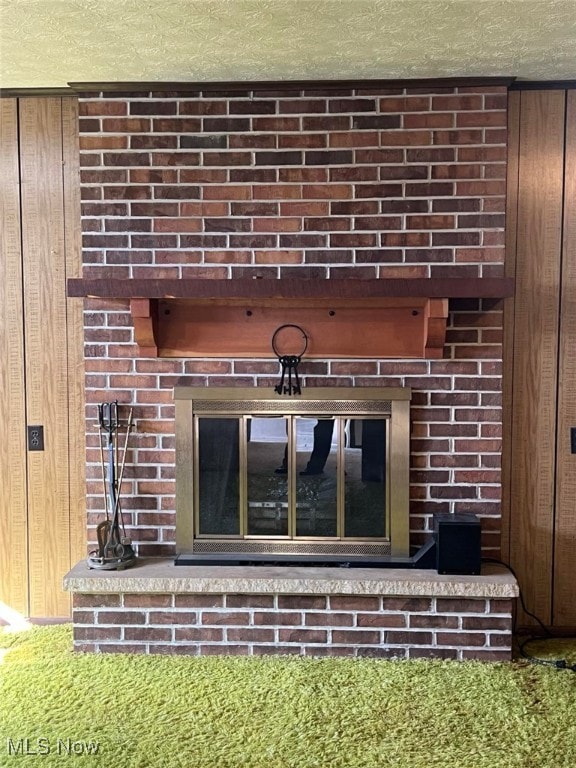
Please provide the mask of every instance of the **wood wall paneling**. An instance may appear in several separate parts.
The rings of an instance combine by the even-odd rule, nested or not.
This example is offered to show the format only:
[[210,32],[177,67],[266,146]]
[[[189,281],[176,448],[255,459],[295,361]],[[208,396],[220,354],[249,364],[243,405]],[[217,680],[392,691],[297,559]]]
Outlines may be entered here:
[[60,99],[22,99],[20,103],[20,129],[22,188],[24,290],[26,298],[25,323],[27,400],[27,423],[43,425],[45,451],[28,453],[29,553],[31,566],[30,589],[31,615],[50,616],[68,612],[57,590],[47,588],[54,585],[56,574],[66,566],[60,562],[63,541],[69,542],[69,521],[61,514],[62,500],[68,496],[68,473],[67,440],[62,440],[62,433],[67,433],[65,347],[61,342],[65,328],[65,318],[56,286],[65,278],[64,265],[63,202],[61,188],[62,159],[61,154],[61,103]]
[[[69,558],[71,566],[86,555],[86,543],[85,428],[84,351],[83,306],[82,302],[67,300],[66,305],[67,355],[68,408],[69,518],[70,529]],[[80,192],[78,113],[78,103],[76,98],[62,98],[62,124],[64,221],[65,263],[66,279],[80,277],[82,272]]]
[[18,143],[18,105],[15,99],[0,100],[0,256],[0,575],[0,624],[3,617],[4,604],[10,608],[26,615],[28,611],[28,579],[26,481],[23,315]]
[[58,98],[20,99],[20,146],[21,156],[23,243],[23,275],[25,302],[26,398],[27,423],[43,425],[45,451],[28,453],[28,501],[30,584],[30,615],[35,616],[64,616],[69,614],[69,598],[61,589],[61,581],[69,566],[70,522],[69,517],[68,384],[67,378],[66,327],[64,205],[62,183],[62,100]]
[[576,427],[576,91],[569,91],[567,95],[564,209],[564,218],[562,252],[562,275],[560,301],[560,336],[558,370],[558,408],[556,498],[554,541],[553,625],[572,627],[576,626],[576,601],[574,597],[576,550],[576,456],[570,451],[570,427]]
[[[506,562],[510,562],[511,488],[512,458],[512,438],[513,371],[514,359],[514,324],[515,298],[511,296],[504,304],[503,373],[503,443],[502,466],[502,514],[501,537],[501,557]],[[514,92],[508,94],[508,145],[507,170],[506,243],[505,273],[507,277],[516,278],[516,246],[518,203],[519,141],[520,117],[520,93]]]
[[[512,404],[510,488],[510,561],[517,572],[528,608],[548,624],[552,619],[552,586],[554,491],[555,483],[557,357],[562,213],[565,92],[534,91],[521,93],[518,167],[517,250],[514,325],[513,400]],[[526,623],[526,617],[519,616],[520,623]]]

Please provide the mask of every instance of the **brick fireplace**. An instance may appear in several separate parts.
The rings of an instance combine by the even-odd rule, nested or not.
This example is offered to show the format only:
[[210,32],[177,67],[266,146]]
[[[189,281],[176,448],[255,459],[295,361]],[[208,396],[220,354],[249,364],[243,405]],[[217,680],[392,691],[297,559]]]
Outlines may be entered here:
[[[481,86],[452,85],[405,88],[317,86],[232,89],[81,92],[80,129],[84,278],[116,280],[172,280],[256,279],[349,280],[496,278],[504,276],[504,218],[506,185],[507,87],[489,82]],[[299,369],[303,387],[411,387],[410,498],[410,542],[413,550],[429,539],[433,512],[474,512],[481,518],[484,553],[492,558],[499,555],[502,355],[502,301],[494,298],[451,298],[442,359],[362,357],[304,359]],[[172,558],[175,553],[175,473],[174,386],[273,388],[280,368],[271,355],[248,358],[229,355],[149,357],[136,344],[128,298],[107,297],[85,300],[88,539],[92,547],[103,507],[95,404],[112,398],[134,407],[135,426],[123,488],[125,517],[140,558]],[[401,626],[415,629],[438,613],[440,625],[464,633],[463,613],[454,625],[435,601],[444,599],[433,591],[424,595],[426,618],[411,620],[403,608]],[[509,653],[510,593],[493,596],[506,602],[507,644],[492,649],[489,635],[471,645],[487,656]],[[148,597],[139,605],[144,626],[149,624],[149,609],[184,605],[169,589],[160,599]],[[78,594],[76,608],[86,625],[101,623],[101,606]],[[489,594],[445,598],[482,601],[473,610],[486,620]],[[128,615],[137,600],[122,592],[112,607]],[[97,643],[85,628],[77,634],[78,645],[94,650]],[[332,585],[319,609],[329,615],[335,598]],[[277,594],[263,608],[279,610],[287,598]],[[236,605],[221,591],[215,607]],[[277,629],[271,645],[284,646]],[[357,627],[356,608],[353,617],[342,625]],[[456,643],[436,655],[453,655]],[[437,644],[426,637],[428,656]],[[387,641],[381,636],[369,645],[379,647]],[[174,628],[157,634],[174,638]]]

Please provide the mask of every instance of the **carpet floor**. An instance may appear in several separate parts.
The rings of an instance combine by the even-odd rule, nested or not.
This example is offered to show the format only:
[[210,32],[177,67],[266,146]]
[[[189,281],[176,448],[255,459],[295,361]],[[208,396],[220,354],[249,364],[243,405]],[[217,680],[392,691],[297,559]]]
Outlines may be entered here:
[[511,664],[294,658],[178,657],[73,654],[70,625],[59,625],[12,633],[0,630],[0,766],[104,766],[108,768],[460,768],[573,768],[576,764],[576,673],[517,662]]

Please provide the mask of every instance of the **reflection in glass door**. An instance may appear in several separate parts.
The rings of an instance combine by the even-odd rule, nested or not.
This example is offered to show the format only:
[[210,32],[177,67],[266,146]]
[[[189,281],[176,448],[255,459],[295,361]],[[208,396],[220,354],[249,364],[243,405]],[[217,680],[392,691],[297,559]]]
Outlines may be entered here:
[[344,480],[345,492],[344,515],[345,522],[343,536],[352,538],[385,537],[386,519],[384,512],[387,507],[387,487],[386,483],[387,469],[387,419],[356,419],[351,421],[348,431],[348,440],[344,455]]
[[289,536],[288,443],[289,419],[282,417],[247,417],[247,424],[247,534],[253,536]]
[[338,472],[339,418],[296,418],[296,472],[295,477],[296,499],[296,536],[309,537],[336,537],[338,533]]
[[200,535],[238,535],[240,531],[239,498],[240,464],[239,441],[239,420],[235,418],[198,418],[197,423],[198,467],[198,523]]

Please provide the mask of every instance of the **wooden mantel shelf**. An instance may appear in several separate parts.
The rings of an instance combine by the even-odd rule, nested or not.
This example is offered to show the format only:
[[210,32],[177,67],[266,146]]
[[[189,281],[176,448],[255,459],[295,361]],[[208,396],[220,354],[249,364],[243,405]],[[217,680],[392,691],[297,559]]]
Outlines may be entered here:
[[378,298],[505,298],[513,295],[514,283],[513,278],[477,278],[363,279],[243,279],[126,279],[122,280],[104,279],[68,279],[68,297],[130,298],[166,299],[171,298],[209,299],[217,300],[238,299],[249,302],[255,299],[309,299],[324,298],[330,299],[371,297]]
[[[450,298],[504,298],[514,295],[513,278],[429,278],[425,279],[210,279],[188,280],[158,279],[68,279],[68,297],[129,299],[137,341],[142,357],[272,357],[271,340],[276,328],[286,324],[295,324],[304,329],[308,338],[307,358],[442,358]],[[294,338],[294,347],[284,352],[297,354],[298,338]]]

